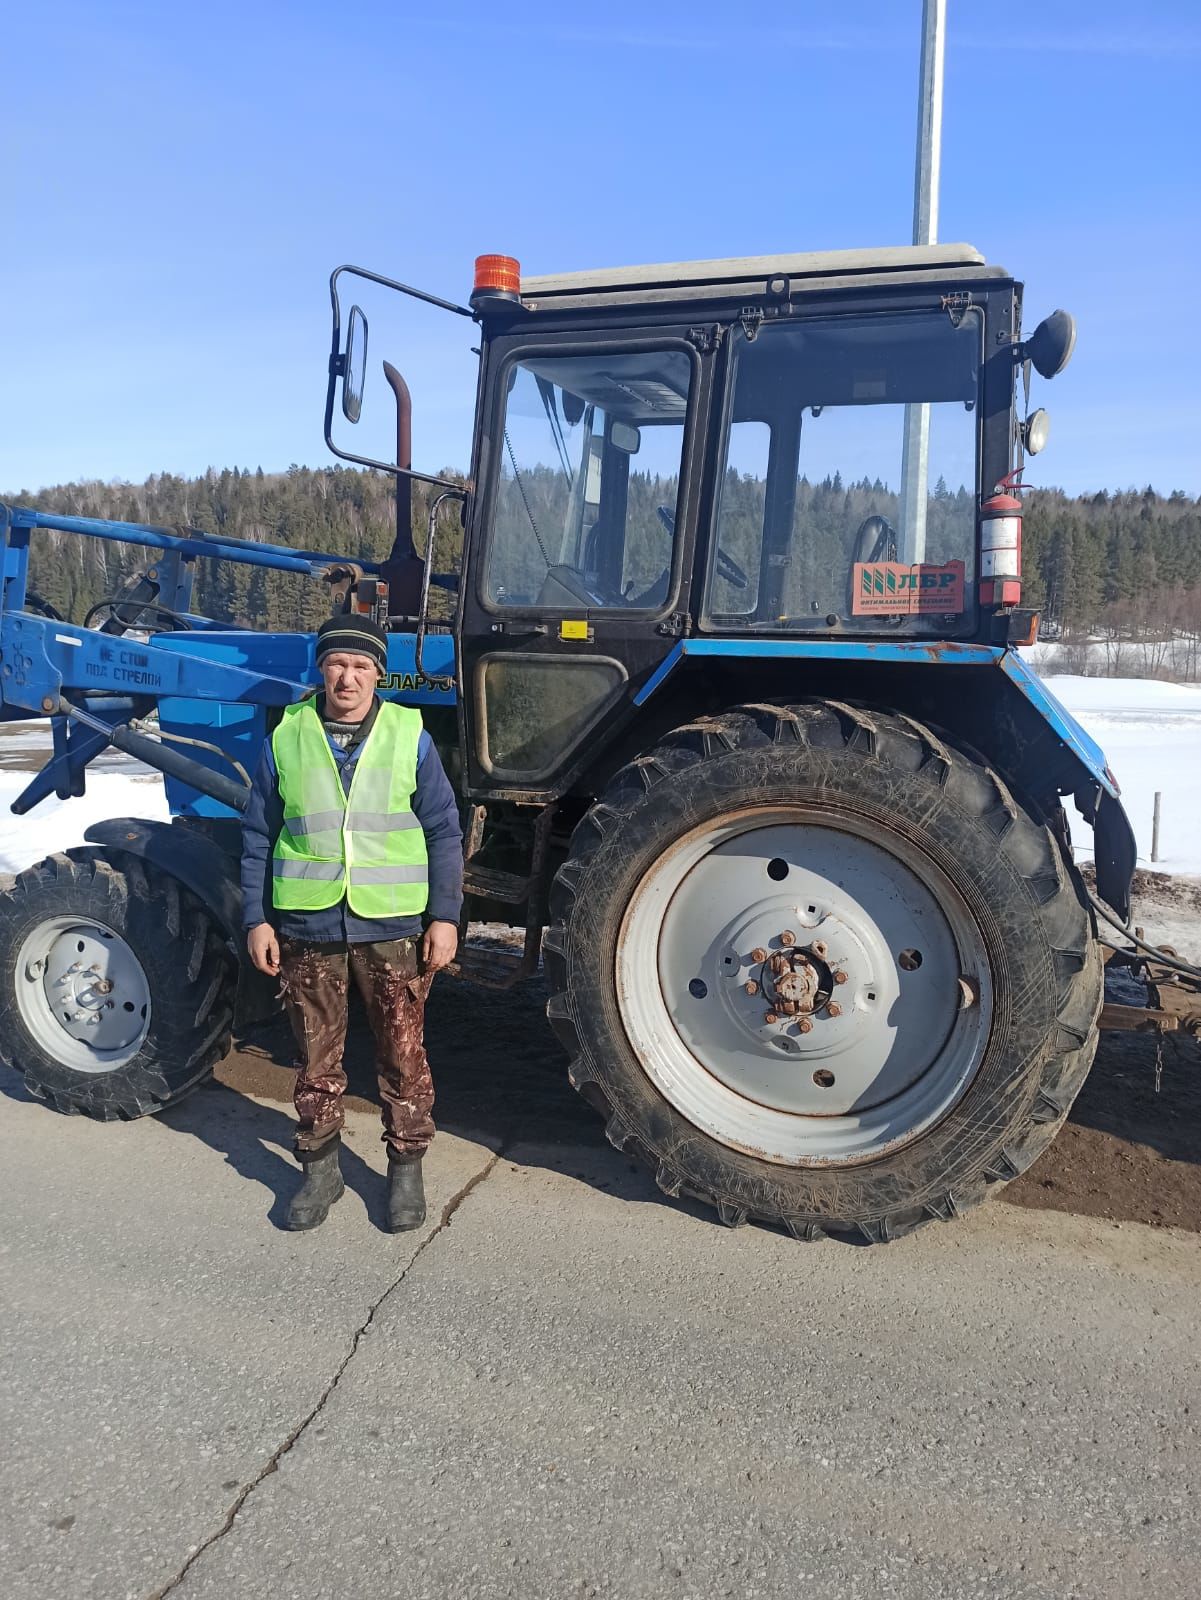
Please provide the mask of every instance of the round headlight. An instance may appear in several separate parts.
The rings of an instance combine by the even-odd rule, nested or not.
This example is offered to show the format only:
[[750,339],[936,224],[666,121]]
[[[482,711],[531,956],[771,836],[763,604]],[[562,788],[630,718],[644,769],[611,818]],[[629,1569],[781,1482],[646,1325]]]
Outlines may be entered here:
[[1050,421],[1048,413],[1041,408],[1034,411],[1026,420],[1023,426],[1023,442],[1026,453],[1036,455],[1044,449],[1049,439]]

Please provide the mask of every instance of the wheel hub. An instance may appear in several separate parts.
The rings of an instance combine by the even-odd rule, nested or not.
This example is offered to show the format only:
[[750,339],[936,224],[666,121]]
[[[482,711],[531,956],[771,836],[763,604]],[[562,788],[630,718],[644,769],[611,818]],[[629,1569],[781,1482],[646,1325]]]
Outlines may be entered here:
[[926,859],[905,860],[905,842],[890,837],[885,850],[858,820],[794,807],[720,820],[681,839],[648,873],[627,911],[618,960],[623,1016],[648,1073],[685,1115],[726,1142],[778,1160],[860,1160],[910,1136],[957,1097],[984,1045],[991,1006],[989,972],[972,925],[949,882],[933,893]]
[[18,963],[18,1000],[25,1021],[47,1052],[78,1070],[98,1072],[111,1071],[135,1054],[149,1025],[150,995],[146,974],[130,946],[119,935],[99,924],[60,918],[43,924],[26,939]]
[[796,935],[789,929],[778,934],[779,951],[769,956],[765,951],[756,950],[751,956],[764,955],[758,987],[768,1004],[768,1010],[777,1013],[776,1021],[782,1018],[808,1018],[830,1005],[836,983],[846,983],[846,973],[840,969],[835,973],[824,959],[828,947],[820,940],[804,948],[796,947]]

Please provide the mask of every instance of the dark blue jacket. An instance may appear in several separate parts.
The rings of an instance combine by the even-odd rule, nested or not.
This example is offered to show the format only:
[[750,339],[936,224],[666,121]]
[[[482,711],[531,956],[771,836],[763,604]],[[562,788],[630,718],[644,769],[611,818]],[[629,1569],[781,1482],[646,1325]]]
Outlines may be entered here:
[[[422,917],[362,918],[351,912],[345,901],[327,910],[312,912],[280,912],[273,907],[271,861],[283,820],[283,807],[270,738],[264,743],[244,817],[241,871],[244,926],[247,930],[267,920],[284,936],[308,942],[372,942],[411,937],[422,932]],[[461,827],[456,797],[428,732],[422,731],[419,742],[416,786],[411,807],[425,833],[429,873],[429,900],[424,921],[437,920],[457,923],[461,912],[463,864]],[[347,794],[362,742],[349,753],[330,739],[330,747]]]

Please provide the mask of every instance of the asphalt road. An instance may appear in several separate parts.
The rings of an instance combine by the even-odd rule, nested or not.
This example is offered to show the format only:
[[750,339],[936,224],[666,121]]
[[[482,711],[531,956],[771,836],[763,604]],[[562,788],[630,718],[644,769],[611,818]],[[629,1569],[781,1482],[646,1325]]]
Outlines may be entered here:
[[1201,1247],[1196,1235],[997,1205],[883,1249],[801,1245],[759,1229],[729,1232],[660,1194],[607,1147],[519,1143],[499,1154],[482,1140],[442,1133],[430,1158],[431,1221],[421,1235],[393,1238],[379,1230],[383,1161],[374,1121],[352,1117],[347,1195],[318,1233],[294,1237],[276,1226],[294,1182],[285,1112],[214,1086],[163,1117],[112,1127],[53,1115],[0,1073],[5,1218],[0,1258],[0,1589],[8,1600],[426,1597],[430,1600],[772,1597],[1193,1597],[1201,1565],[1198,1317]]

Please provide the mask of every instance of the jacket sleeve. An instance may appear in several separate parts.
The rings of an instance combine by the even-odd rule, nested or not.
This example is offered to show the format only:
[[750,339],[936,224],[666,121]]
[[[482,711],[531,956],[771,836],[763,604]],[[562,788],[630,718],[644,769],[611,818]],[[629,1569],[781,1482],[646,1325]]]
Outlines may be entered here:
[[412,807],[425,835],[429,875],[429,896],[427,913],[428,919],[457,923],[461,914],[463,869],[462,837],[457,800],[430,735],[423,731],[419,747],[417,778]]
[[264,744],[254,776],[250,795],[242,823],[241,879],[244,929],[248,930],[265,921],[274,923],[276,919],[273,904],[270,863],[283,820],[283,807],[270,740]]

